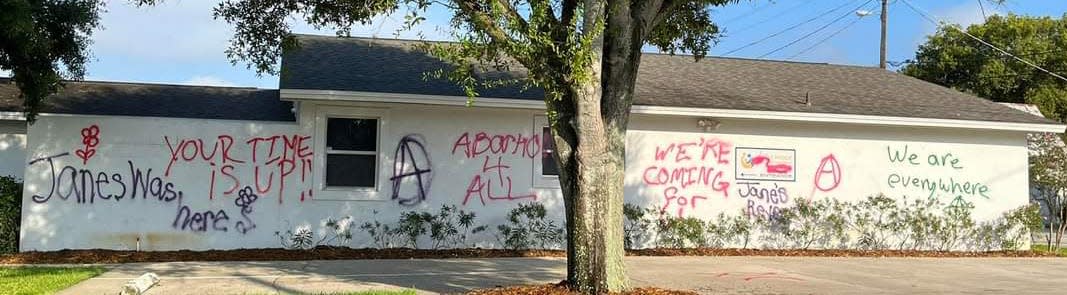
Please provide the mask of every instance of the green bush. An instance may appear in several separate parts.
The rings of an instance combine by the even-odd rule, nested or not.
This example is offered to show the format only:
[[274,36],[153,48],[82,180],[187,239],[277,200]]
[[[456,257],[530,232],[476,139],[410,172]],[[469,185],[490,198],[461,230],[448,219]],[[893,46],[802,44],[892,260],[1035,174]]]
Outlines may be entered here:
[[22,188],[22,182],[14,177],[8,176],[0,176],[0,253],[11,253],[18,252],[21,216]]
[[555,224],[553,220],[547,218],[547,211],[541,203],[525,203],[510,211],[507,218],[508,223],[497,227],[498,233],[497,238],[505,248],[513,250],[538,248],[543,249],[557,248],[563,245],[565,235],[563,228]]
[[646,210],[636,205],[625,203],[623,209],[623,214],[625,218],[624,225],[624,243],[625,249],[634,249],[646,241],[651,223],[645,216]]
[[1032,233],[1041,229],[1042,223],[1039,206],[1032,204],[1006,212],[999,218],[979,223],[973,217],[973,205],[962,201],[945,204],[932,199],[896,200],[880,194],[857,202],[845,202],[829,199],[810,201],[798,198],[793,206],[784,208],[774,217],[751,216],[744,213],[734,216],[723,214],[708,220],[691,217],[674,217],[663,214],[656,208],[640,210],[632,205],[625,206],[624,214],[627,218],[624,228],[627,248],[635,248],[640,238],[655,235],[654,247],[669,248],[706,247],[748,247],[755,236],[760,243],[758,247],[774,249],[846,249],[877,250],[881,249],[949,251],[962,249],[975,251],[1016,250],[1023,248]]
[[668,214],[661,214],[655,225],[657,232],[657,241],[656,243],[658,247],[678,248],[695,247],[703,247],[707,246],[707,237],[704,235],[706,230],[704,221],[698,218],[692,217],[675,217]]

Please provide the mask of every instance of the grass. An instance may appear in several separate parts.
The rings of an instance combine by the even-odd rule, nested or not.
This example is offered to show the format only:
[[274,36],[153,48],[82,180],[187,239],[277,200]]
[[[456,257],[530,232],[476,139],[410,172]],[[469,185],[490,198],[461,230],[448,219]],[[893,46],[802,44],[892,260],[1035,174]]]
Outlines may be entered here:
[[[1049,246],[1045,245],[1032,245],[1031,249],[1036,252],[1050,252]],[[1061,246],[1058,250],[1057,256],[1063,257],[1067,257],[1067,245],[1066,245],[1062,247]]]
[[50,294],[64,289],[84,280],[89,279],[102,273],[106,270],[101,267],[0,267],[0,290],[6,294]]

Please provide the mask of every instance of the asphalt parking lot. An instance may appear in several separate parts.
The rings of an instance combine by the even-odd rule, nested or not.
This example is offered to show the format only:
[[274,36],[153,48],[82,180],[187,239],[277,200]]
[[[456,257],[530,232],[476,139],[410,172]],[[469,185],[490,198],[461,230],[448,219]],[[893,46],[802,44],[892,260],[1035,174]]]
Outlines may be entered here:
[[[691,290],[704,294],[960,294],[988,293],[997,294],[1063,294],[1067,281],[1067,260],[1054,258],[879,258],[809,257],[627,257],[628,272],[633,285]],[[146,272],[153,272],[161,277],[161,283],[146,294],[224,294],[321,293],[364,290],[413,289],[426,294],[463,292],[471,289],[520,284],[555,283],[565,277],[565,261],[557,258],[498,258],[490,259],[361,260],[248,262],[182,262],[109,265],[109,272],[65,290],[62,294],[115,294],[125,282]]]

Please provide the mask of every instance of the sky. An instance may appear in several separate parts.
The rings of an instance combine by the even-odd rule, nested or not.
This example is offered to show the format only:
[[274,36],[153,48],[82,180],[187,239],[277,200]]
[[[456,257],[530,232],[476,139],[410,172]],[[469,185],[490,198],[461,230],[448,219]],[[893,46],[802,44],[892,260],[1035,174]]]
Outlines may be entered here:
[[[230,24],[213,18],[212,11],[219,1],[197,0],[170,0],[153,7],[136,7],[125,1],[109,1],[101,18],[102,27],[92,35],[91,61],[87,66],[86,80],[140,82],[177,84],[277,88],[277,76],[259,75],[240,61],[233,63],[225,56],[225,51],[233,31]],[[753,0],[713,9],[712,15],[725,33],[709,55],[869,66],[877,66],[879,58],[879,27],[880,0]],[[1014,13],[1024,15],[1062,17],[1067,11],[1067,0],[1009,0],[1003,6],[986,2],[980,6],[978,0],[909,0],[913,5],[942,21],[965,25],[981,23],[986,15]],[[913,58],[916,49],[937,27],[907,6],[903,0],[890,0],[889,14],[888,59],[891,63]],[[352,35],[368,37],[447,40],[446,26],[449,16],[447,11],[435,9],[429,12],[427,22],[413,30],[395,33],[403,18],[401,14],[378,17],[372,25],[353,28]],[[293,30],[299,33],[334,35],[334,30],[317,29],[294,19]],[[862,18],[856,10],[868,12]],[[9,75],[0,71],[0,77]]]

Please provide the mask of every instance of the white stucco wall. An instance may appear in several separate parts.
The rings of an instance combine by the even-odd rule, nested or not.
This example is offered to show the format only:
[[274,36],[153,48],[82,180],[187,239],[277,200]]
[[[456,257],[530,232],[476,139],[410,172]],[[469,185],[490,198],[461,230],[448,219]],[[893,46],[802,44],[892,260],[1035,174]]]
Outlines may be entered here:
[[25,122],[16,120],[8,121],[0,120],[0,176],[14,176],[21,179],[24,171],[26,159],[26,126]]
[[[356,223],[373,220],[393,223],[401,211],[435,209],[454,204],[478,214],[478,223],[495,226],[504,222],[504,214],[521,202],[539,202],[549,206],[552,217],[562,220],[562,200],[552,180],[536,173],[541,148],[538,111],[378,104],[317,105],[306,103],[300,106],[299,123],[86,116],[43,116],[29,130],[29,159],[34,163],[27,166],[21,247],[23,251],[74,248],[131,249],[138,246],[146,250],[280,247],[276,233],[304,225],[322,232],[325,219],[352,216]],[[911,178],[970,184],[966,193],[936,192],[932,195],[948,204],[957,199],[973,204],[979,218],[989,218],[1027,203],[1026,147],[1023,133],[986,131],[725,120],[718,129],[707,134],[697,127],[697,118],[634,116],[628,141],[626,189],[628,203],[665,207],[670,213],[709,218],[720,212],[738,214],[751,206],[755,214],[772,214],[775,207],[789,206],[797,197],[857,199],[881,192],[896,197],[929,197],[931,192],[902,185]],[[377,189],[354,191],[322,189],[322,118],[338,115],[381,118]],[[739,152],[775,149],[771,163],[781,174],[752,178],[775,180],[743,180],[738,178]],[[420,182],[414,177],[389,178],[414,171],[412,163],[431,171],[419,174],[426,193],[419,199]],[[97,146],[87,148],[81,130],[91,135],[94,124],[99,129]],[[351,247],[370,246],[368,237],[358,230]],[[753,197],[766,190],[789,196],[776,199]],[[473,238],[488,247],[495,239],[488,233]],[[890,155],[899,152],[904,162],[893,162]],[[675,171],[693,171],[683,177]],[[752,169],[767,169],[757,164]]]

